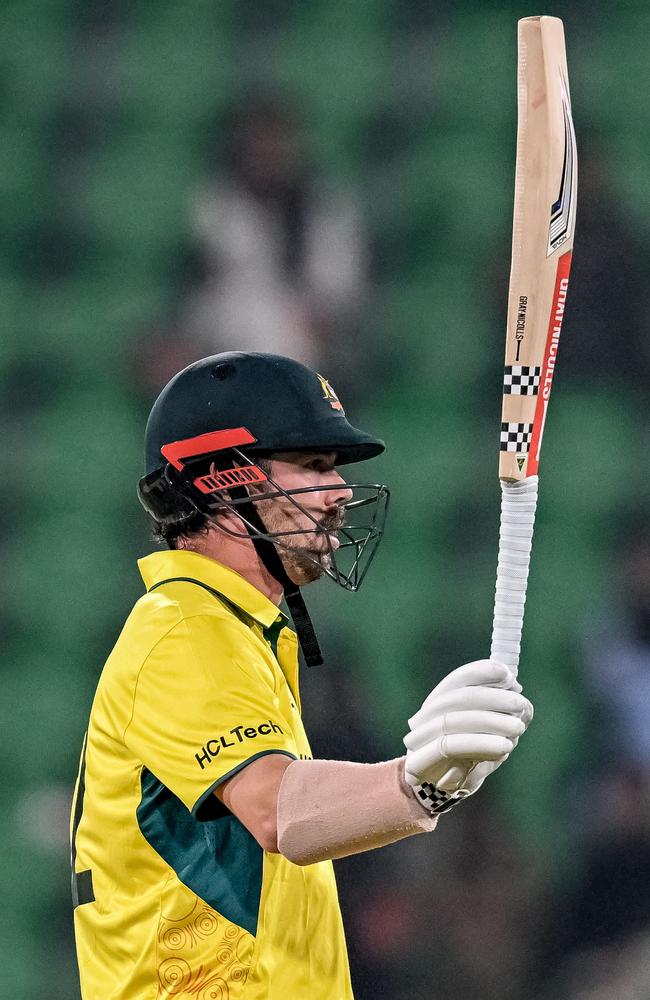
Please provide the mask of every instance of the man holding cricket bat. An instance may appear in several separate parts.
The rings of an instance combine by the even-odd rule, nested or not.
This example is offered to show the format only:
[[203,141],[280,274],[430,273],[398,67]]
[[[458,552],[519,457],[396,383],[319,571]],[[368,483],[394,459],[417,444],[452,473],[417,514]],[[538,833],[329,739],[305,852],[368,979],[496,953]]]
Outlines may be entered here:
[[232,353],[202,359],[174,377],[154,404],[146,431],[146,474],[139,486],[140,498],[169,547],[139,561],[146,591],[133,610],[99,680],[81,761],[72,825],[73,889],[78,956],[84,1000],[143,1000],[157,996],[332,1000],[352,997],[344,936],[331,860],[434,830],[440,814],[477,790],[485,777],[506,759],[533,716],[511,669],[486,659],[453,670],[431,693],[409,721],[406,756],[375,764],[313,759],[301,719],[296,636],[278,606],[285,596],[307,663],[321,662],[317,641],[299,589],[326,574],[347,589],[357,589],[382,534],[386,487],[345,484],[336,468],[380,455],[384,443],[351,426],[330,382],[297,362],[275,355]]
[[[538,463],[564,309],[575,223],[577,168],[562,26],[557,18],[526,18],[519,24],[519,122],[512,262],[500,446],[503,501],[491,659],[459,666],[438,684],[408,722],[405,757],[374,764],[312,759],[300,713],[297,643],[309,665],[321,663],[320,649],[299,588],[325,575],[348,590],[358,590],[382,534],[388,491],[384,486],[345,483],[336,468],[374,458],[384,450],[383,443],[351,425],[330,382],[296,362],[278,355],[229,353],[200,360],[171,379],[152,408],[146,431],[146,473],[139,485],[139,497],[169,549],[139,561],[146,591],[130,615],[100,678],[81,759],[71,829],[75,929],[84,1000],[152,1000],[157,997],[245,1000],[351,1000],[352,991],[331,860],[434,830],[440,815],[473,793],[510,754],[532,719],[532,708],[516,679],[536,500]],[[294,633],[278,606],[284,597],[293,619]]]

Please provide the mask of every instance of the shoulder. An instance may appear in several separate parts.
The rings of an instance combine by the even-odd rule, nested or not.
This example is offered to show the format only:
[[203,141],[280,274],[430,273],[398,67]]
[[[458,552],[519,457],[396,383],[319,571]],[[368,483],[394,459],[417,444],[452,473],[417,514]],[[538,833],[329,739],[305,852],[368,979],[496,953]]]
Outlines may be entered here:
[[173,716],[185,704],[199,705],[221,699],[226,691],[246,691],[275,690],[276,682],[270,652],[251,630],[225,608],[206,614],[186,615],[174,601],[155,599],[151,593],[141,600],[133,610],[104,667],[93,705],[94,720],[110,716],[123,732],[133,717],[136,700],[149,712],[156,708]]
[[187,666],[190,662],[198,666],[201,661],[207,658],[213,663],[216,656],[221,661],[230,660],[242,653],[245,660],[250,660],[250,646],[256,651],[255,638],[250,629],[242,622],[222,603],[200,588],[174,583],[144,595],[138,600],[128,617],[106,662],[99,685],[132,682],[146,664],[175,664]]
[[201,588],[175,583],[164,586],[166,591],[154,591],[143,596],[133,608],[118,642],[126,643],[142,662],[148,659],[157,647],[183,642],[202,648],[207,645],[213,652],[215,648],[236,650],[250,645],[257,647],[256,639],[249,625],[225,603]]
[[191,678],[208,684],[219,683],[257,684],[262,680],[275,686],[274,658],[267,644],[252,626],[253,622],[244,614],[208,590],[179,581],[175,581],[158,590],[145,595],[138,604],[142,631],[148,633],[146,654],[140,660],[141,668],[150,674],[180,674],[188,684]]

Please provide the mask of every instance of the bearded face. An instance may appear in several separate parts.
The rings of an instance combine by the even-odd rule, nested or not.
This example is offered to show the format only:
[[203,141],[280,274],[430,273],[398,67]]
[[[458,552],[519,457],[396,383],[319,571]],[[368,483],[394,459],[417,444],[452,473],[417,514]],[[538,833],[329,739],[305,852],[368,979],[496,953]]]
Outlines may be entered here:
[[339,542],[335,532],[343,525],[343,515],[340,509],[331,512],[309,511],[317,524],[288,500],[269,500],[258,503],[260,515],[269,534],[280,534],[280,544],[276,548],[290,580],[299,586],[317,580],[331,564],[331,550],[338,548]]
[[[382,535],[389,494],[385,487],[369,484],[347,485],[335,468],[335,453],[278,453],[271,458],[255,458],[240,454],[247,476],[245,491],[249,496],[232,498],[226,493],[221,493],[222,503],[212,516],[213,526],[248,549],[256,535],[272,543],[290,581],[298,587],[316,580],[325,574],[347,590],[358,590]],[[251,501],[254,509],[249,514],[245,510]],[[212,469],[210,474],[214,479],[218,473]],[[271,575],[277,575],[276,569],[270,568]]]

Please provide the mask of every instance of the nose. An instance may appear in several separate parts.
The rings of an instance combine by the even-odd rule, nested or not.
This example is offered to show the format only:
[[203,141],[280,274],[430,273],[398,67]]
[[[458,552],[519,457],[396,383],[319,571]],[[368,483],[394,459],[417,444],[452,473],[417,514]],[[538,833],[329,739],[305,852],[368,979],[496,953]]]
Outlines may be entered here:
[[353,496],[352,490],[348,488],[346,483],[337,471],[333,469],[333,473],[328,473],[328,480],[337,480],[331,487],[328,482],[328,489],[324,496],[324,500],[326,508],[338,507],[351,501]]

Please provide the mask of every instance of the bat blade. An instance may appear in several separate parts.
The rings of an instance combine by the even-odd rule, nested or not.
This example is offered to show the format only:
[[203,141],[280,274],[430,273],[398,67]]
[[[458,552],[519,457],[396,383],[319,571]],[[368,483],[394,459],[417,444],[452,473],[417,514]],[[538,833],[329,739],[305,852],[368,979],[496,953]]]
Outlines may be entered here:
[[567,293],[575,226],[577,193],[577,156],[571,110],[563,27],[556,17],[525,18],[518,23],[518,125],[512,258],[509,293],[499,471],[502,499],[491,658],[509,665],[515,672],[518,668],[538,489],[537,473]]
[[509,289],[499,470],[500,479],[511,483],[537,474],[542,438],[549,401],[567,292],[575,227],[577,191],[577,155],[571,108],[563,26],[559,18],[542,16],[522,19],[518,25],[518,126],[511,272]]

